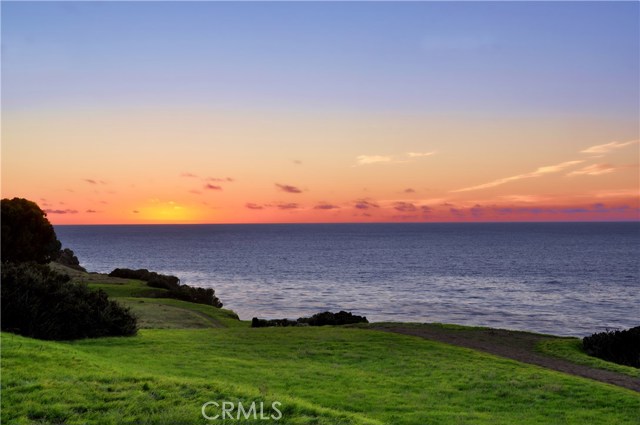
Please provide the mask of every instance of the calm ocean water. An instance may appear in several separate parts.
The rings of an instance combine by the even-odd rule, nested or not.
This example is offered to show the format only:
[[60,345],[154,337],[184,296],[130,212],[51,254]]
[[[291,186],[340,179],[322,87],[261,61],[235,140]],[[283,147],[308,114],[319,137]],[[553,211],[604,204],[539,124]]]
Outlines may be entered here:
[[63,246],[73,249],[84,267],[91,271],[108,272],[117,267],[144,268],[178,276],[185,284],[214,288],[226,307],[234,310],[243,318],[295,318],[326,310],[346,310],[365,315],[372,321],[405,321],[458,323],[581,336],[607,328],[625,328],[640,325],[640,223],[519,223],[515,224],[375,224],[88,226],[55,226]]

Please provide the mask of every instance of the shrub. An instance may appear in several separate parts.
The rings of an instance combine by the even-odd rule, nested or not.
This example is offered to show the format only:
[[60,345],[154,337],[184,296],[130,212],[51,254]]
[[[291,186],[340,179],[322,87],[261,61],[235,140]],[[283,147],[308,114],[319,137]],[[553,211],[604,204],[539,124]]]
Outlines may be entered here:
[[57,257],[61,247],[54,230],[52,226],[46,217],[46,213],[34,202],[21,198],[1,199],[1,246],[3,262],[27,262],[32,261],[43,264],[53,260]]
[[219,308],[223,306],[222,302],[215,296],[215,291],[210,288],[202,288],[185,285],[180,284],[180,280],[176,276],[164,275],[144,269],[135,270],[123,268],[115,268],[108,276],[132,279],[136,279],[146,281],[148,286],[156,288],[166,289],[168,291],[157,296],[161,297],[172,298],[190,302],[210,305]]
[[47,266],[32,263],[4,264],[2,268],[1,319],[2,330],[40,339],[61,340],[108,336],[127,336],[137,334],[137,319],[128,310],[108,298],[106,293],[100,290],[96,291],[91,290],[85,285],[70,282],[69,276],[57,273]]
[[307,318],[303,317],[296,319],[298,320],[280,319],[270,319],[272,320],[261,319],[254,317],[252,320],[252,327],[256,328],[263,327],[275,327],[298,326],[313,326],[336,325],[341,325],[359,323],[368,323],[367,317],[362,316],[358,316],[349,312],[341,311],[337,313],[327,311],[325,312],[319,313]]
[[70,268],[81,271],[86,272],[86,268],[81,267],[78,259],[72,250],[68,248],[63,248],[65,249],[60,250],[57,257],[54,262],[56,262]]
[[325,312],[316,314],[309,318],[301,318],[297,320],[302,323],[306,323],[310,326],[336,325],[340,325],[360,323],[368,323],[367,317],[354,315],[349,312],[341,311],[337,313],[332,313],[327,311]]
[[177,290],[180,286],[180,280],[176,276],[162,275],[155,272],[151,272],[146,269],[141,269],[135,270],[123,268],[115,268],[108,276],[146,281],[150,287],[172,290]]
[[590,336],[583,338],[583,349],[588,354],[609,361],[624,365],[640,368],[640,326],[626,330],[601,332],[602,333],[595,333]]
[[252,321],[251,327],[255,328],[266,327],[280,327],[297,326],[302,325],[297,321],[286,319],[273,319],[271,320],[261,319],[254,317]]

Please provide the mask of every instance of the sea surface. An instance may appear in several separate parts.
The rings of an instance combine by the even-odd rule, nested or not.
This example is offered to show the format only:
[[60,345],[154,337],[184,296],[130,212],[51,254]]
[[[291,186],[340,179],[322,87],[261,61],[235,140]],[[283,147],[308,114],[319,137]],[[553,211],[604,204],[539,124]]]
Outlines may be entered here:
[[563,335],[585,336],[600,330],[640,326],[640,223],[382,224],[171,225],[55,226],[59,239],[78,256],[82,265],[90,271],[108,272],[117,267],[140,268],[178,276],[182,282],[193,286],[212,287],[225,306],[237,312],[242,319],[261,318],[296,318],[327,310],[345,310],[365,316],[371,321],[441,322],[525,330]]

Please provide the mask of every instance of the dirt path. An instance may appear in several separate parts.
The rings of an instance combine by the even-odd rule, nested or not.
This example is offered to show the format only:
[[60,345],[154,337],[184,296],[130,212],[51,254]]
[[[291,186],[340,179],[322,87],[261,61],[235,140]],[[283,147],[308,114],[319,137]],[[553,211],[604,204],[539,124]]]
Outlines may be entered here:
[[427,339],[434,340],[477,350],[562,372],[579,376],[619,386],[640,392],[640,379],[610,371],[592,368],[588,366],[580,365],[561,359],[535,352],[536,344],[545,337],[540,335],[504,330],[453,330],[427,326],[414,328],[398,326],[373,326],[371,329],[421,337]]

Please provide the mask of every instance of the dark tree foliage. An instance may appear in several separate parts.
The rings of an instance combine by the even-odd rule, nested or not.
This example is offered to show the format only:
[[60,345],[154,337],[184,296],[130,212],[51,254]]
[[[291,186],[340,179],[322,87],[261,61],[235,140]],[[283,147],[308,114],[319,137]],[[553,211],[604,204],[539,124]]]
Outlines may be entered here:
[[260,319],[255,316],[252,320],[251,327],[255,328],[266,327],[280,327],[299,326],[303,326],[297,320],[283,319],[269,319],[271,320],[264,319]]
[[61,245],[57,238],[53,227],[46,217],[46,213],[34,202],[21,198],[1,199],[1,246],[3,262],[24,262],[33,261],[39,263],[46,263],[55,259],[60,251]]
[[1,326],[2,330],[36,338],[52,340],[67,340],[94,337],[135,335],[137,331],[137,321],[128,309],[109,299],[104,291],[92,291],[85,285],[70,282],[69,276],[57,273],[47,266],[34,263],[23,263],[19,264],[5,263],[2,268],[1,317]]
[[63,248],[65,249],[60,250],[56,259],[54,260],[58,263],[71,268],[81,271],[86,272],[85,268],[81,267],[78,259],[72,250],[68,248]]
[[583,348],[587,354],[620,364],[640,368],[640,326],[626,330],[602,332],[600,333],[595,333],[590,336],[583,338]]
[[274,319],[270,320],[255,318],[252,319],[252,327],[256,328],[263,327],[312,326],[339,325],[362,323],[368,323],[367,317],[362,316],[358,316],[349,312],[341,311],[337,313],[327,311],[325,312],[319,313],[307,318],[303,317],[296,319],[298,320],[280,319]]
[[180,284],[180,280],[176,276],[164,275],[144,269],[133,270],[124,268],[116,268],[108,276],[130,279],[136,279],[146,281],[148,286],[167,290],[168,291],[157,295],[160,297],[172,298],[190,302],[210,305],[219,308],[223,306],[222,302],[215,296],[215,291],[210,288],[201,288]]
[[135,270],[123,268],[115,268],[108,276],[130,279],[136,279],[146,281],[148,286],[158,288],[170,290],[178,289],[180,285],[180,281],[178,277],[169,275],[164,275],[144,269]]
[[341,311],[337,313],[325,312],[316,314],[309,318],[301,318],[297,320],[302,323],[306,323],[310,326],[339,325],[362,323],[368,323],[367,317],[362,316],[358,316],[346,311]]

